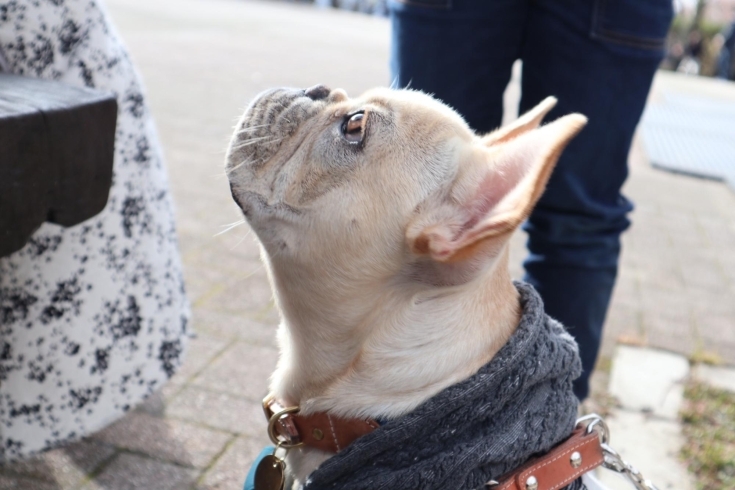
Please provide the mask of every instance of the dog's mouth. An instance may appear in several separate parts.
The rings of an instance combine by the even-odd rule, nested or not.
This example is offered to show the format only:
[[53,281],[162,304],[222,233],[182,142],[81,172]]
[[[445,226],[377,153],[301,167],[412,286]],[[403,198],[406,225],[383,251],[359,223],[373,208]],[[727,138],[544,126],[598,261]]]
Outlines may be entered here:
[[278,88],[266,91],[261,94],[251,103],[236,130],[228,152],[226,169],[229,174],[242,167],[255,171],[264,166],[279,150],[285,141],[294,135],[303,122],[317,114],[332,91],[321,84],[307,89]]

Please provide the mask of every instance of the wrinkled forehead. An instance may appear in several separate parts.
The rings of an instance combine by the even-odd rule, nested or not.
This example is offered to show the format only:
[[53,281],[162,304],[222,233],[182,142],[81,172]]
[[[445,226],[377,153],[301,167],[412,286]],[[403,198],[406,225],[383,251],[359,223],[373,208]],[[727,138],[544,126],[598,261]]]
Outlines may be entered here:
[[386,88],[376,88],[368,91],[352,101],[353,104],[373,105],[384,108],[394,114],[396,118],[420,121],[434,125],[438,124],[469,136],[473,135],[472,131],[462,117],[447,105],[425,93],[409,89],[397,90]]

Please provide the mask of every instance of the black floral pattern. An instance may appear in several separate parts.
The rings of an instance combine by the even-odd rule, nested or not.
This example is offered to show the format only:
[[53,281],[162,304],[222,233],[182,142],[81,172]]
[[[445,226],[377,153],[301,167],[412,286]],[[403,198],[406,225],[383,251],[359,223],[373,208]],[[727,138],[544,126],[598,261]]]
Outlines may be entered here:
[[108,205],[101,214],[71,229],[45,223],[22,250],[0,261],[0,460],[10,459],[77,439],[110,423],[172,376],[179,366],[185,347],[189,315],[174,228],[172,204],[158,142],[137,74],[124,47],[97,0],[0,0],[0,59],[3,67],[17,74],[109,90],[117,94],[119,103],[113,181]]

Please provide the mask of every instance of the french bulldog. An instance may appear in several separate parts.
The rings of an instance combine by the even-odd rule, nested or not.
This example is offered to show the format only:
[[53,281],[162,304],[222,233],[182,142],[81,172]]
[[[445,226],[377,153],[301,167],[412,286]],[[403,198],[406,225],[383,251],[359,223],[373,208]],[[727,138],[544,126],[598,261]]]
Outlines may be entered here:
[[[573,113],[541,127],[540,122],[557,101],[551,96],[513,123],[486,135],[476,135],[458,113],[429,95],[413,90],[373,89],[354,99],[344,91],[319,85],[305,90],[284,88],[265,91],[252,102],[236,126],[225,161],[233,197],[258,238],[281,319],[277,334],[281,354],[270,384],[271,395],[305,414],[323,412],[346,418],[388,419],[408,412],[443,389],[469,377],[492,358],[514,333],[520,317],[519,293],[512,283],[508,267],[510,238],[538,201],[564,147],[586,125],[586,117]],[[288,452],[286,463],[295,487],[331,454],[310,447]]]

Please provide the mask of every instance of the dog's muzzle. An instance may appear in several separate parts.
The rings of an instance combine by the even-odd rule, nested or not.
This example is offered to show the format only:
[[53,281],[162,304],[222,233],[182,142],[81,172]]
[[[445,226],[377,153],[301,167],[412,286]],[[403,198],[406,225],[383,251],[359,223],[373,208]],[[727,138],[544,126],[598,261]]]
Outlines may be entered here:
[[307,89],[280,88],[272,89],[262,93],[251,103],[237,128],[228,152],[226,168],[228,173],[242,167],[256,170],[264,165],[276,154],[282,143],[294,134],[302,123],[317,113],[331,93],[330,89],[323,85],[317,85]]

